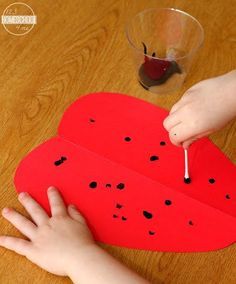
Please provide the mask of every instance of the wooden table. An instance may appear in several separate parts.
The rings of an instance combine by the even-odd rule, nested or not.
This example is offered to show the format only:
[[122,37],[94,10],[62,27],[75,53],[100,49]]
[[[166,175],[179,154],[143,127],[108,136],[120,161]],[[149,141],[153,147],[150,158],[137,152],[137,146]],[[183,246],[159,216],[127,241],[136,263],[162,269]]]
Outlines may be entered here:
[[[1,123],[0,140],[0,182],[0,209],[7,205],[24,212],[18,202],[13,183],[14,172],[18,163],[32,148],[56,134],[58,124],[65,109],[82,94],[99,91],[110,91],[130,94],[169,109],[191,85],[203,79],[221,74],[235,68],[236,60],[236,27],[235,22],[236,0],[212,0],[168,0],[162,1],[146,0],[90,0],[84,1],[66,0],[49,0],[45,1],[27,0],[27,4],[31,6],[38,18],[38,22],[30,33],[21,37],[8,34],[1,25],[0,30],[1,43],[0,50],[1,75],[0,80],[0,119]],[[194,63],[187,80],[180,92],[161,97],[146,91],[140,87],[135,78],[124,30],[127,19],[143,9],[161,6],[179,8],[195,16],[203,25],[205,32],[205,42]],[[236,283],[236,246],[234,245],[222,250],[206,253],[164,253],[133,250],[103,245],[108,251],[127,265],[154,283],[208,283]],[[23,257],[0,248],[0,283],[35,283],[39,284],[52,283],[70,283],[69,279],[54,276],[38,268]],[[236,164],[236,120],[221,131],[210,137],[232,161]],[[2,218],[0,218],[1,234],[20,235],[15,229]],[[0,6],[2,12],[10,2],[2,0]]]

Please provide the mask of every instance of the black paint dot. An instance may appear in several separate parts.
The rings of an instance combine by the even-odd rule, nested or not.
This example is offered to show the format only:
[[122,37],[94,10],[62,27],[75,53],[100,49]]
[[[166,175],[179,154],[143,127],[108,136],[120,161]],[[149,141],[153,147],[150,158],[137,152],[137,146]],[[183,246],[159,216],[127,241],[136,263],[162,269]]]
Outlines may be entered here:
[[170,200],[165,200],[165,205],[169,206],[170,205],[172,204],[172,201]]
[[153,217],[152,213],[149,212],[144,210],[143,213],[144,217],[148,219],[151,219]]
[[192,221],[190,219],[189,224],[189,225],[193,226],[194,225]]
[[228,193],[225,197],[226,199],[230,199],[231,198],[229,194]]
[[106,187],[109,188],[111,187],[111,184],[106,184]]
[[63,156],[60,158],[60,159],[54,162],[54,165],[57,166],[61,165],[63,162],[67,160],[67,158]]
[[149,235],[154,235],[156,233],[153,231],[149,231]]
[[122,215],[122,220],[125,221],[127,220],[127,218],[123,216]]
[[190,184],[191,182],[191,178],[184,178],[184,182],[187,184]]
[[53,165],[58,166],[62,164],[62,161],[60,160],[58,160],[53,163],[55,164]]
[[165,141],[161,141],[160,144],[161,146],[165,146],[166,144],[166,142]]
[[209,183],[213,184],[214,182],[215,184],[215,179],[214,178],[210,178],[209,181]]
[[131,138],[130,137],[126,137],[123,139],[127,142],[130,142],[131,140]]
[[120,209],[124,206],[118,203],[116,204],[116,208]]
[[89,186],[91,188],[96,188],[97,186],[97,182],[94,181],[90,183]]
[[94,123],[96,121],[92,118],[91,118],[88,120],[92,123]]
[[124,189],[125,186],[124,183],[120,183],[117,185],[117,189],[121,190]]
[[150,161],[154,161],[159,160],[159,157],[154,155],[150,157]]
[[114,214],[113,213],[113,218],[118,218],[118,215]]

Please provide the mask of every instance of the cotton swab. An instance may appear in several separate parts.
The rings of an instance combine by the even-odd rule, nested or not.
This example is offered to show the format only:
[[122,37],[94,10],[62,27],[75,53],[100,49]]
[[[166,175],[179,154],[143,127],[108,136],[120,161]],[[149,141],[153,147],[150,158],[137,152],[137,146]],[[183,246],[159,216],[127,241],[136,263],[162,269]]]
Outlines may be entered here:
[[188,150],[186,149],[184,149],[184,153],[185,167],[184,181],[187,185],[188,184],[192,181],[191,180],[189,176],[188,160]]

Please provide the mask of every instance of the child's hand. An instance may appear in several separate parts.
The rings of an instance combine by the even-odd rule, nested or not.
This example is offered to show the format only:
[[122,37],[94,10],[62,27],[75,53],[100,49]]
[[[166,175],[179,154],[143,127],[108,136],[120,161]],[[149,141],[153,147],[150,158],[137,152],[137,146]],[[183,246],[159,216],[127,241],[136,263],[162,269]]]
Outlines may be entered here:
[[14,237],[0,236],[0,245],[17,253],[25,256],[30,260],[42,268],[52,273],[63,276],[68,276],[72,279],[73,283],[86,284],[121,284],[125,283],[134,284],[147,284],[148,282],[132,271],[123,265],[96,245],[86,224],[85,220],[73,206],[66,207],[60,195],[56,189],[52,187],[48,189],[48,195],[52,217],[50,218],[37,202],[26,193],[21,193],[18,198],[32,218],[34,223],[12,209],[4,208],[2,214],[9,221],[30,240],[19,239]]
[[60,195],[56,189],[52,187],[48,189],[48,195],[52,217],[50,218],[37,202],[26,193],[21,193],[19,196],[19,200],[33,219],[34,223],[12,209],[7,208],[3,209],[2,215],[18,229],[22,233],[30,240],[25,240],[13,237],[5,236],[0,236],[0,245],[27,257],[31,261],[49,272],[59,275],[69,275],[67,270],[73,263],[75,258],[82,258],[91,247],[95,246],[92,236],[86,224],[85,220],[76,209],[76,208],[71,205],[66,208]]
[[169,115],[164,122],[164,126],[169,133],[169,136],[172,143],[178,146],[182,145],[186,149],[192,142],[221,128],[236,116],[236,71],[231,72],[221,76],[203,81],[190,88],[184,95],[172,108]]

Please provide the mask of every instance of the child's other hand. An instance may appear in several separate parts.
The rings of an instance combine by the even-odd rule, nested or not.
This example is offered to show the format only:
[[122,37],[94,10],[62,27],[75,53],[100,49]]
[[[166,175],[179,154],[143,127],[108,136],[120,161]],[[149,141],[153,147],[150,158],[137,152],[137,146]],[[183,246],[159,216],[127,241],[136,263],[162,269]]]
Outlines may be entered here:
[[182,145],[186,149],[192,142],[221,128],[236,116],[236,71],[232,71],[224,75],[214,78],[202,81],[190,88],[184,95],[172,108],[168,117],[164,121],[164,126],[169,133],[169,136],[172,143],[178,146]]
[[76,208],[70,205],[66,208],[62,198],[59,193],[55,188],[51,187],[48,190],[48,197],[51,209],[52,218],[50,218],[45,211],[41,208],[39,204],[26,193],[21,193],[19,196],[19,200],[33,219],[34,223],[14,210],[7,208],[3,209],[2,215],[30,240],[25,240],[13,237],[5,236],[0,236],[0,245],[27,257],[30,260],[42,268],[52,273],[63,276],[68,274],[67,268],[73,265],[74,258],[83,257],[86,252],[95,246],[92,236],[86,224],[85,220],[77,210]]

